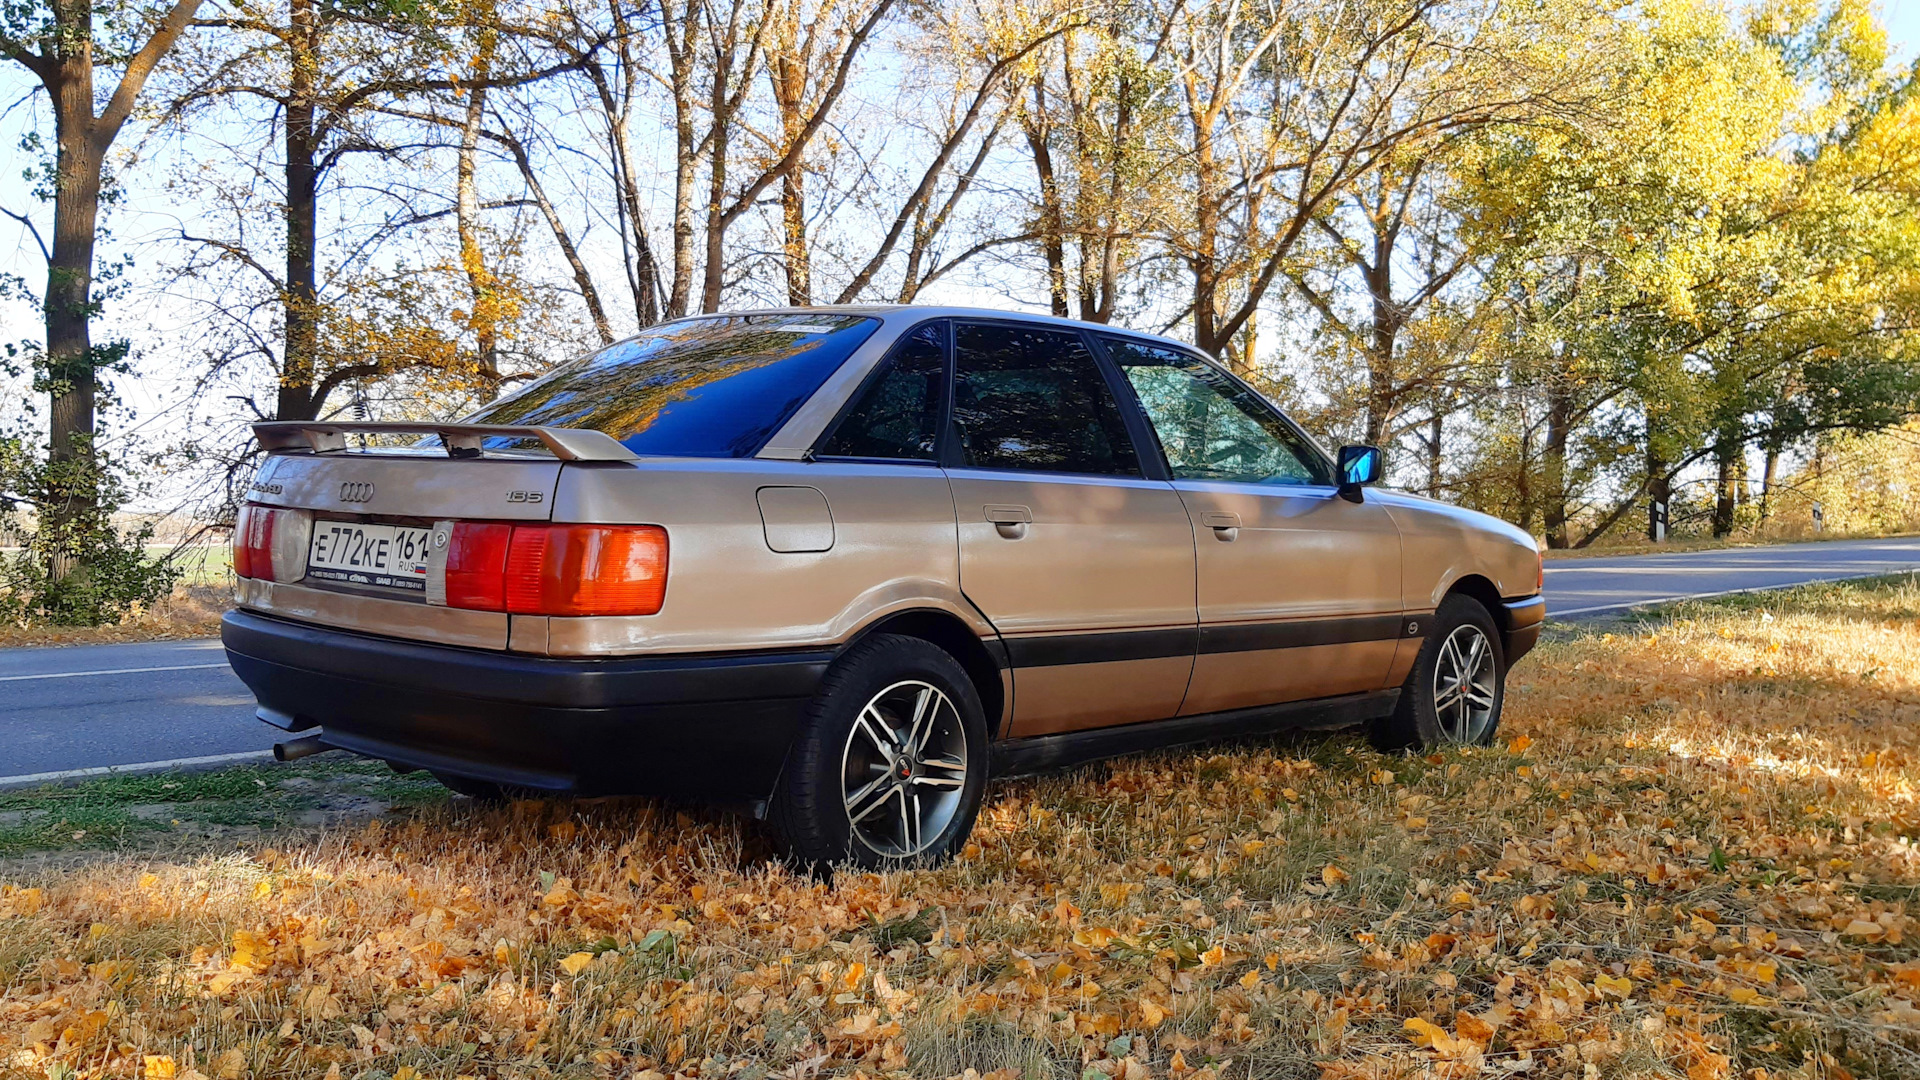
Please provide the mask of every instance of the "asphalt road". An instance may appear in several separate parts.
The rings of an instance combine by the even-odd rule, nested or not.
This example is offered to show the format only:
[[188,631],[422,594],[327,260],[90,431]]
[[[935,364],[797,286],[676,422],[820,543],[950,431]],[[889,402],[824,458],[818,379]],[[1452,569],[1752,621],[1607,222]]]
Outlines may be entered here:
[[1826,580],[1887,574],[1920,569],[1920,536],[1890,539],[1837,541],[1689,552],[1549,560],[1545,566],[1545,590],[1550,618],[1571,619],[1615,613],[1635,606],[1720,593],[1770,589]]
[[[0,650],[0,787],[64,778],[76,771],[206,765],[267,758],[277,732],[252,718],[252,696],[226,666],[218,641],[194,641]],[[1890,540],[1844,541],[1716,551],[1572,559],[1547,563],[1546,589],[1551,617],[1575,619],[1676,598],[1920,569],[1920,537]]]
[[213,764],[199,759],[246,760],[226,755],[264,756],[274,742],[272,730],[252,717],[253,696],[228,667],[218,640],[197,640],[0,650],[0,786],[39,774],[140,763]]

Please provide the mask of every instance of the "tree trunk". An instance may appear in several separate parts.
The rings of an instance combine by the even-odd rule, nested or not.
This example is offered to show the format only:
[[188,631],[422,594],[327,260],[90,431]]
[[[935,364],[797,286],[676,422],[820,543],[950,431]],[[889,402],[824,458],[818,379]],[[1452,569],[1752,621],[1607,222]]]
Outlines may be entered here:
[[[648,237],[631,145],[630,118],[641,75],[638,59],[632,54],[631,43],[639,34],[620,14],[622,32],[612,44],[621,81],[616,87],[602,64],[589,64],[584,69],[594,86],[607,127],[608,148],[612,158],[618,233],[622,251],[622,268],[628,284],[637,325],[643,329],[659,321],[661,310],[660,269]],[[664,38],[673,63],[673,78],[676,88],[691,72],[690,53],[683,51],[670,33]],[[681,143],[680,169],[692,169],[691,148]],[[677,274],[672,287],[677,290],[685,288],[686,274]],[[676,26],[664,2],[660,11],[668,26]],[[681,201],[676,203],[676,231],[681,210]],[[676,91],[676,111],[684,103]],[[676,260],[680,253],[676,234]],[[615,4],[615,12],[625,12]]]
[[[475,333],[475,362],[483,383],[479,392],[489,400],[497,395],[499,385],[498,342],[499,299],[496,279],[486,264],[478,226],[479,204],[476,183],[476,150],[485,108],[486,88],[482,85],[469,89],[456,166],[456,221],[462,266],[469,288],[470,303],[469,322]],[[489,74],[491,46],[483,46],[482,60],[475,66],[482,80]]]
[[[804,163],[803,157],[781,176],[781,189],[783,257],[789,304],[798,308],[812,304],[809,242],[807,232]],[[802,60],[792,55],[790,40],[782,54],[768,62],[767,70],[780,116],[783,136],[782,150],[792,147],[799,139],[805,126],[804,112],[807,68]]]
[[1217,248],[1219,241],[1221,200],[1220,164],[1215,159],[1210,116],[1190,108],[1195,172],[1193,251],[1189,258],[1193,279],[1192,317],[1195,344],[1203,351],[1218,358],[1228,343],[1218,332],[1221,300]]
[[1646,465],[1649,517],[1646,534],[1648,540],[1657,542],[1664,539],[1656,523],[1654,510],[1655,506],[1671,509],[1671,479],[1668,473],[1668,463],[1650,448],[1648,452]]
[[1737,448],[1724,446],[1716,452],[1716,498],[1711,524],[1713,538],[1724,538],[1732,532],[1734,521],[1734,458]]
[[621,200],[634,244],[632,282],[636,320],[639,327],[644,328],[660,321],[658,267],[647,234],[626,117],[622,115],[614,123],[614,148],[620,159]]
[[1399,409],[1398,389],[1395,383],[1395,352],[1398,334],[1405,318],[1393,296],[1393,250],[1396,238],[1390,222],[1392,209],[1384,178],[1380,185],[1380,200],[1370,213],[1373,236],[1373,257],[1370,265],[1363,264],[1371,311],[1367,342],[1368,394],[1365,443],[1381,447],[1387,441],[1389,428]]
[[1532,533],[1535,509],[1532,486],[1532,433],[1530,429],[1522,429],[1515,480],[1515,493],[1518,505],[1517,525],[1527,532]]
[[[58,82],[50,88],[56,120],[56,177],[54,235],[43,302],[49,406],[49,486],[45,527],[57,537],[96,510],[98,493],[94,454],[96,367],[90,331],[92,272],[104,152],[94,137],[93,64],[91,49],[91,10],[85,3],[63,0],[56,8],[59,23],[87,31],[71,35],[67,50],[58,55]],[[49,569],[53,581],[65,579],[76,567],[64,544],[56,544]]]
[[1123,74],[1119,80],[1117,90],[1118,106],[1111,137],[1109,156],[1110,183],[1102,218],[1103,226],[1100,253],[1098,306],[1093,312],[1082,312],[1082,319],[1105,324],[1111,322],[1116,311],[1119,288],[1121,207],[1126,196],[1125,171],[1121,166],[1133,124],[1131,78]]
[[1364,442],[1369,445],[1381,446],[1386,442],[1389,429],[1398,410],[1398,394],[1394,382],[1392,357],[1396,344],[1399,327],[1389,314],[1383,323],[1378,313],[1379,303],[1376,298],[1376,320],[1370,331],[1367,351],[1368,387]]
[[727,81],[716,73],[713,100],[715,115],[709,158],[709,175],[701,312],[717,312],[720,308],[724,286],[724,252],[727,169],[731,125],[723,118],[727,106],[725,89]]
[[1033,107],[1030,113],[1023,110],[1022,127],[1031,151],[1038,181],[1041,206],[1038,224],[1047,267],[1051,314],[1064,318],[1070,314],[1063,230],[1064,217],[1057,176],[1052,161],[1043,75],[1037,74],[1033,86]]
[[44,336],[44,373],[49,401],[48,490],[38,493],[41,533],[53,541],[48,574],[56,584],[80,570],[71,533],[100,514],[100,497],[94,442],[98,369],[124,353],[119,344],[97,351],[91,339],[93,267],[104,159],[150,74],[191,20],[201,0],[177,0],[144,43],[121,59],[125,69],[103,111],[95,113],[93,33],[94,7],[85,0],[50,0],[53,25],[45,53],[35,53],[10,40],[5,55],[32,71],[47,92],[55,120],[54,223],[42,309]]
[[316,261],[318,185],[316,111],[320,25],[312,0],[291,0],[287,41],[291,56],[288,97],[285,106],[284,153],[286,272],[284,282],[284,341],[276,415],[279,420],[315,420],[323,402],[317,399],[319,320]]
[[[696,106],[693,96],[693,33],[699,7],[690,0],[679,14],[679,23],[668,17],[666,24],[666,39],[669,49],[671,90],[673,101],[676,152],[672,249],[673,271],[666,313],[668,318],[678,318],[688,313],[691,298],[694,258],[694,221],[698,160],[699,156],[694,117]],[[685,36],[677,42],[674,37],[676,29]],[[662,15],[667,15],[667,7],[662,4]]]
[[1428,472],[1427,493],[1430,498],[1439,499],[1442,484],[1443,440],[1444,415],[1436,404],[1435,411],[1429,422],[1430,430],[1428,444]]
[[799,307],[809,306],[812,302],[810,268],[810,251],[807,233],[804,174],[797,165],[782,178],[782,193],[783,243],[789,305]]
[[1758,514],[1759,522],[1764,523],[1769,519],[1771,510],[1771,498],[1775,489],[1780,452],[1778,446],[1768,445],[1765,452],[1760,503]]
[[673,272],[667,317],[676,318],[687,314],[690,302],[694,260],[693,243],[697,171],[697,155],[694,149],[693,123],[690,108],[676,104],[676,143],[679,151],[675,171],[675,197],[673,227]]
[[1567,452],[1572,426],[1572,398],[1558,379],[1554,379],[1548,386],[1547,425],[1543,450],[1543,520],[1546,542],[1550,548],[1563,549],[1569,546],[1568,521]]

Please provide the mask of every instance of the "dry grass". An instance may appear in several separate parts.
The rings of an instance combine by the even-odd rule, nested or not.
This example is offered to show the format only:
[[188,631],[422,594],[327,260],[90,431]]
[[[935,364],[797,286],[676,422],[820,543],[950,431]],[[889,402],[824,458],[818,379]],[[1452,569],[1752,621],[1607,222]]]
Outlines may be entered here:
[[1381,757],[1350,736],[1151,756],[995,788],[965,858],[937,871],[813,881],[764,864],[756,835],[732,819],[633,803],[436,808],[392,815],[373,825],[185,859],[124,856],[76,868],[20,874],[0,895],[0,1068],[19,1076],[414,1077],[949,1075],[968,1069],[1046,1078],[1418,1076],[1831,1078],[1920,1076],[1920,954],[1912,921],[1920,759],[1920,589],[1909,579],[1686,607],[1672,617],[1549,642],[1517,673],[1500,748],[1422,757]]
[[17,624],[0,623],[0,648],[39,646],[118,643],[218,636],[221,616],[231,605],[231,585],[190,584],[178,586],[170,596],[148,608],[139,609],[117,624],[95,627],[68,627],[41,623]]

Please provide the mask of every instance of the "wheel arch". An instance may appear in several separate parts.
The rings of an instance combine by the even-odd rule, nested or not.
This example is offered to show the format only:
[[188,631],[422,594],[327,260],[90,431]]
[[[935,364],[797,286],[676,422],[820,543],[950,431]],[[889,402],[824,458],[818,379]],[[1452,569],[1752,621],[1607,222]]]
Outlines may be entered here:
[[1001,734],[1006,718],[1008,697],[1002,674],[1004,668],[987,642],[955,614],[939,609],[918,608],[891,613],[864,627],[846,643],[850,647],[874,634],[891,634],[925,640],[953,656],[967,673],[979,696],[988,725],[990,739]]
[[1500,633],[1503,658],[1511,655],[1512,635],[1507,611],[1497,586],[1487,577],[1477,574],[1465,574],[1449,586],[1446,595],[1462,595],[1474,600],[1484,608]]

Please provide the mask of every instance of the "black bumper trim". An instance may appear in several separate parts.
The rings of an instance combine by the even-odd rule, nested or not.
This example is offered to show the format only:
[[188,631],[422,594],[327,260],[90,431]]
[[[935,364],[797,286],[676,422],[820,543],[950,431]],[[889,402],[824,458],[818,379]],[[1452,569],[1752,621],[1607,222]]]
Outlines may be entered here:
[[1546,616],[1546,602],[1544,596],[1538,594],[1525,598],[1503,601],[1501,605],[1502,628],[1505,639],[1505,660],[1509,666],[1529,652],[1538,642]]
[[1394,639],[1415,635],[1422,617],[1393,613],[1257,623],[1221,623],[1201,626],[1198,652],[1205,654],[1275,650]]
[[1503,601],[1505,629],[1510,631],[1538,625],[1545,620],[1547,611],[1545,598],[1542,594],[1524,598]]
[[576,778],[572,774],[529,769],[491,760],[478,760],[418,747],[393,743],[356,733],[321,730],[318,737],[327,748],[344,750],[359,755],[432,772],[443,772],[533,791],[567,792],[577,788]]
[[224,618],[222,632],[230,663],[277,725],[298,731],[320,725],[326,744],[401,764],[540,788],[591,794],[669,794],[732,800],[769,795],[808,704],[836,653],[825,649],[592,660],[554,659],[389,639],[235,611]]
[[1009,637],[1004,639],[1012,665],[1015,669],[1190,656],[1194,653],[1197,631],[1193,625],[1173,628]]
[[1205,654],[1274,650],[1417,637],[1430,612],[1380,614],[1241,623],[1215,623],[1156,629],[1017,636],[1005,638],[1009,661],[1014,668],[1024,668],[1140,660]]
[[552,658],[406,641],[298,623],[236,610],[223,618],[222,639],[228,651],[272,663],[299,666],[316,657],[324,657],[329,669],[465,697],[560,708],[606,708],[641,702],[655,704],[811,695],[836,654],[832,649],[719,654],[681,654],[664,657],[586,659]]

